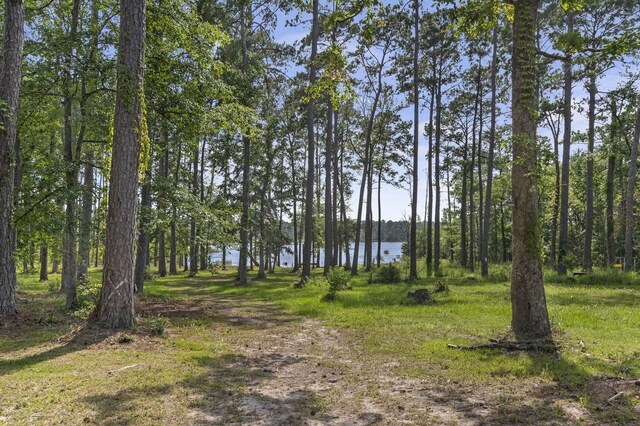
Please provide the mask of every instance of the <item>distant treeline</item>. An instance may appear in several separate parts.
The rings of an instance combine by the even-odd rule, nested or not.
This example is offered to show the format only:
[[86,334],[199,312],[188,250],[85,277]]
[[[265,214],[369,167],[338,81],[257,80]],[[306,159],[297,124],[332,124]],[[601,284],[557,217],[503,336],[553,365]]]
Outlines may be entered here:
[[[410,224],[409,221],[392,221],[394,220],[387,221],[383,220],[381,223],[381,242],[406,242]],[[293,223],[283,222],[282,228],[285,235],[289,240],[293,241]],[[378,221],[373,221],[373,241],[378,242]],[[361,232],[361,241],[364,241],[364,227]],[[352,226],[351,229],[355,229],[355,221],[350,220]]]

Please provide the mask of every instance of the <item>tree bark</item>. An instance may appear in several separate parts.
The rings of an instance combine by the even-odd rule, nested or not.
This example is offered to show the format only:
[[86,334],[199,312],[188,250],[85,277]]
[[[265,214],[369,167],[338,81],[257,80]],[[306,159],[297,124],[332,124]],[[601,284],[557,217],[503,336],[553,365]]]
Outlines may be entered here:
[[48,248],[46,244],[41,246],[40,251],[40,272],[39,281],[44,282],[48,281]]
[[330,96],[328,96],[327,103],[326,134],[325,157],[325,203],[324,207],[325,223],[324,235],[325,237],[324,260],[324,273],[326,276],[334,262],[333,257],[333,238],[336,237],[333,233],[333,223],[332,176],[333,142],[334,128],[333,130],[334,119],[333,115],[334,111],[333,102]]
[[[305,198],[304,239],[302,266],[302,271],[301,275],[302,279],[306,279],[310,277],[311,271],[312,247],[314,218],[314,185],[315,163],[315,131],[314,127],[315,117],[315,100],[311,95],[307,107],[307,115],[308,157]],[[309,82],[311,88],[316,84],[316,77],[317,67],[316,60],[318,47],[319,27],[319,0],[312,0],[312,7],[311,51],[309,62]]]
[[462,171],[461,194],[460,221],[461,228],[460,249],[460,262],[462,267],[465,268],[468,266],[468,261],[467,228],[468,214],[467,207],[468,193],[467,189],[468,181],[468,132],[465,131],[462,161]]
[[607,267],[612,267],[616,260],[616,247],[615,232],[614,209],[614,181],[616,157],[613,153],[608,156],[608,161],[606,187],[606,227],[607,249],[607,257],[608,261]]
[[[168,136],[165,131],[164,141],[165,145],[160,160],[159,172],[162,183],[158,192],[158,202],[157,200],[159,214],[164,218],[166,214],[165,198],[165,194],[162,188],[166,181],[168,174],[169,151],[167,146],[168,142]],[[166,247],[165,240],[166,235],[164,225],[160,220],[157,230],[158,236],[158,273],[160,277],[165,277],[167,274],[166,259]]]
[[536,39],[536,28],[538,0],[521,0],[514,3],[515,9],[513,28],[512,89],[513,164],[512,173],[513,223],[511,291],[512,311],[512,329],[517,340],[540,339],[551,339],[551,331],[542,279],[541,254],[541,238],[539,229],[538,196],[537,180],[538,168],[536,137]]
[[481,242],[481,276],[488,276],[488,250],[489,232],[492,201],[492,188],[494,161],[497,113],[496,109],[497,95],[497,43],[498,29],[496,25],[493,30],[492,39],[491,87],[491,117],[489,139],[489,145],[487,155],[487,172],[483,228]]
[[170,244],[169,267],[169,275],[177,275],[177,244],[176,237],[177,239],[176,230],[176,226],[177,214],[175,204],[172,209],[172,219],[170,225]]
[[93,194],[95,185],[93,164],[94,158],[92,150],[88,150],[86,157],[87,164],[84,169],[84,181],[82,199],[82,211],[80,227],[79,249],[80,259],[78,271],[79,275],[86,275],[90,264],[91,236],[91,229],[93,205]]
[[134,325],[135,319],[133,292],[134,255],[136,227],[137,199],[140,159],[140,149],[143,142],[143,93],[144,74],[145,22],[146,0],[120,0],[120,29],[118,53],[118,70],[111,171],[111,179],[107,220],[107,231],[101,299],[98,308],[98,319],[111,328],[129,328]]
[[640,139],[640,106],[636,111],[635,117],[634,132],[631,148],[631,153],[629,161],[629,174],[626,197],[625,220],[625,260],[624,267],[625,271],[630,272],[634,269],[633,259],[634,215],[634,203],[636,191],[637,171],[638,147]]
[[417,209],[418,187],[418,160],[419,138],[419,93],[418,74],[419,40],[419,10],[420,0],[414,0],[413,4],[414,10],[414,35],[413,58],[413,155],[412,178],[411,214],[410,233],[410,238],[409,242],[410,250],[409,280],[414,280],[418,278],[417,269]]
[[6,315],[17,314],[16,291],[17,282],[14,255],[15,235],[12,223],[12,214],[14,207],[14,197],[15,170],[18,159],[16,157],[17,121],[18,115],[24,33],[24,5],[22,0],[4,0],[4,28],[2,48],[2,61],[0,69],[0,101],[5,104],[6,112],[0,116],[0,293],[0,317]]
[[[80,0],[74,0],[71,16],[69,36],[69,43],[64,61],[63,102],[64,120],[63,130],[64,142],[64,158],[66,170],[65,174],[66,196],[65,225],[63,243],[62,288],[65,295],[65,308],[70,309],[75,308],[78,302],[76,289],[78,272],[77,221],[76,212],[77,202],[78,162],[79,158],[74,158],[74,146],[72,124],[72,105],[73,101],[72,86],[73,82],[72,75],[72,59],[74,52],[79,16]],[[76,152],[80,151],[81,141],[78,137]]]
[[151,174],[148,169],[146,173],[145,181],[142,185],[141,194],[141,207],[139,223],[139,234],[137,242],[136,258],[134,276],[134,291],[141,294],[144,290],[145,271],[148,261],[150,236],[149,227],[151,219],[151,193],[148,186],[151,182]]
[[[238,284],[243,285],[248,284],[247,266],[248,250],[249,238],[248,240],[249,226],[250,194],[249,195],[251,180],[251,140],[245,133],[242,137],[243,154],[242,203],[242,210],[240,222],[240,240],[239,261],[237,279]],[[247,29],[247,20],[246,3],[244,0],[241,5],[241,15],[240,17],[242,45],[242,68],[243,74],[247,75],[248,71],[249,52],[247,36],[249,29]]]
[[292,150],[290,156],[292,175],[292,190],[293,212],[293,228],[294,250],[294,262],[292,272],[297,273],[299,269],[300,264],[299,260],[298,235],[298,220],[297,207],[298,203],[297,194],[296,168],[294,151],[292,145],[291,150]]
[[589,94],[588,125],[588,139],[587,154],[586,177],[586,198],[585,221],[585,233],[583,259],[583,270],[588,271],[592,271],[592,245],[594,214],[593,207],[594,201],[593,176],[593,160],[595,137],[595,121],[596,93],[597,89],[596,82],[596,71],[591,68],[588,72],[589,76],[588,89]]
[[[192,213],[190,220],[190,229],[189,252],[189,271],[191,276],[196,276],[198,269],[198,246],[196,240],[196,229],[197,225],[195,215]],[[194,201],[197,200],[199,189],[199,145],[197,142],[193,154],[193,170],[191,186],[192,194],[194,198]]]
[[435,87],[436,86],[432,86],[431,90],[430,99],[429,128],[428,140],[427,169],[428,200],[427,203],[427,229],[426,266],[427,276],[431,277],[433,268],[433,193],[433,144],[434,122]]
[[339,123],[338,119],[338,115],[336,111],[333,112],[334,121],[333,130],[334,134],[332,152],[331,154],[332,158],[332,168],[333,172],[332,187],[333,195],[332,193],[333,206],[332,217],[333,247],[332,266],[341,266],[340,237],[338,227],[338,180],[339,172],[337,148],[338,132],[338,127]]
[[[557,272],[561,275],[566,275],[567,271],[567,265],[565,264],[568,248],[568,211],[569,189],[570,153],[570,149],[572,134],[572,112],[571,108],[572,94],[572,60],[570,55],[568,55],[564,62],[564,127],[563,144],[562,167],[561,189],[560,212],[560,231],[558,253]],[[567,32],[573,31],[573,13],[567,13]]]
[[[435,145],[435,201],[434,240],[434,271],[436,275],[440,275],[440,202],[441,198],[440,185],[440,150],[441,134],[442,112],[442,82],[440,78],[437,83],[436,104],[436,122]],[[442,63],[440,68],[440,76],[442,73]]]

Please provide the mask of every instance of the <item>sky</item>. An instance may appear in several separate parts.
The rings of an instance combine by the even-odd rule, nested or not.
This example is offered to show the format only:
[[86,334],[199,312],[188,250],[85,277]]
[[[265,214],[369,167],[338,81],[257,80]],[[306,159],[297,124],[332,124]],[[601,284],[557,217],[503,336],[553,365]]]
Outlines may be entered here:
[[[411,214],[410,199],[410,187],[399,188],[383,183],[381,191],[381,211],[383,220],[408,220]],[[428,149],[428,142],[424,131],[425,125],[428,121],[429,109],[421,109],[419,127],[420,131],[419,146],[419,159],[418,214],[421,218],[424,216],[426,199],[427,179],[426,169],[427,165],[426,156]],[[573,96],[573,118],[572,127],[573,131],[586,131],[588,124],[586,107],[582,108],[587,97],[583,82],[579,81],[574,83]],[[280,15],[275,33],[276,41],[289,44],[293,44],[299,41],[309,33],[309,24],[301,24],[293,28],[285,26],[286,16]],[[618,63],[598,80],[599,91],[603,93],[613,89],[624,80],[623,76],[624,66]],[[350,200],[351,212],[349,217],[355,217],[357,210],[359,184],[360,176],[353,183],[354,192]],[[441,209],[447,208],[447,192],[445,180],[441,179]],[[401,112],[402,119],[411,122],[413,118],[413,107],[408,107]],[[538,136],[550,136],[550,131],[541,126],[538,130]],[[374,218],[377,221],[377,199],[376,195],[373,206]],[[579,145],[571,146],[573,151],[587,148]],[[502,110],[509,111],[509,106],[502,106]],[[488,66],[488,57],[483,66]],[[596,146],[600,143],[596,139]]]

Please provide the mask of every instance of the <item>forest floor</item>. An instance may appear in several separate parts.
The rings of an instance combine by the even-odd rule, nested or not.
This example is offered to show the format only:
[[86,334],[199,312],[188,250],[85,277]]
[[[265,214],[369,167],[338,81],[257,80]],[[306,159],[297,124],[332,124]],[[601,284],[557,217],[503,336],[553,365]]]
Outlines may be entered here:
[[[0,327],[0,424],[249,424],[253,425],[484,424],[640,424],[640,284],[637,279],[605,273],[573,279],[546,275],[548,300],[558,351],[552,353],[508,351],[493,349],[466,351],[449,348],[448,344],[471,346],[488,342],[488,338],[507,337],[510,313],[509,290],[504,268],[497,268],[487,281],[460,269],[444,270],[447,276],[393,285],[367,283],[368,274],[352,281],[353,290],[340,292],[332,303],[320,300],[328,287],[317,277],[302,289],[291,288],[297,277],[283,271],[245,287],[234,287],[231,272],[158,278],[148,283],[137,303],[138,325],[133,331],[107,331],[85,322],[91,299],[91,287],[82,291],[85,307],[72,315],[64,313],[62,295],[53,291],[60,279],[52,275],[53,284],[38,283],[36,276],[21,276],[19,297],[21,312],[17,318],[5,320]],[[438,280],[448,285],[448,292],[436,294],[436,304],[426,306],[406,304],[406,293],[411,288],[432,287]],[[101,274],[95,269],[90,280],[96,288]]]

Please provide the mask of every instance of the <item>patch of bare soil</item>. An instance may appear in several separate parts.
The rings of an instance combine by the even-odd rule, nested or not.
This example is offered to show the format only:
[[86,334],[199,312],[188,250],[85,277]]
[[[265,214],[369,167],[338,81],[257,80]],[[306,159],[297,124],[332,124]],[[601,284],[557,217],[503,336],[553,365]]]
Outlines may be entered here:
[[[425,377],[421,379],[397,376],[393,371],[397,364],[372,359],[361,349],[356,335],[348,331],[328,328],[318,321],[293,317],[264,304],[248,304],[230,299],[210,301],[205,309],[215,313],[218,325],[226,340],[239,354],[212,368],[209,379],[214,383],[225,383],[208,391],[206,396],[195,397],[190,421],[203,424],[259,425],[304,424],[308,425],[433,424],[475,425],[480,424],[568,424],[578,422],[589,424],[603,424],[602,417],[597,418],[579,401],[578,397],[556,383],[524,379],[511,385],[477,387]],[[594,388],[607,385],[606,398],[622,389],[620,382],[605,384],[594,378]],[[639,388],[631,381],[625,385],[626,398],[631,397]]]

